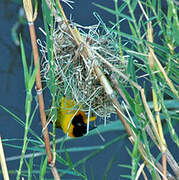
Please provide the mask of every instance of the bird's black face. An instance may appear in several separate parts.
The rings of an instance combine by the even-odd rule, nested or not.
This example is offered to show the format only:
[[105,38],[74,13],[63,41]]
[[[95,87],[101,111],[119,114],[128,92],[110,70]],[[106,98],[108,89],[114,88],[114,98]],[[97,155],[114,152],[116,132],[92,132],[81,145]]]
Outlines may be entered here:
[[80,114],[78,115],[77,115],[73,118],[72,123],[74,126],[73,130],[73,134],[75,137],[79,137],[85,135],[87,131],[87,124],[84,123],[84,120],[82,115]]

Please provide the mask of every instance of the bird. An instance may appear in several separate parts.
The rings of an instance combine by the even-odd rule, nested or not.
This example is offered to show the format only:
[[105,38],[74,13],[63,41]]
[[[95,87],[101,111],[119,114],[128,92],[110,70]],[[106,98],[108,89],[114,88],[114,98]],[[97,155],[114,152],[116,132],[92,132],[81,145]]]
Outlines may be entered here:
[[[55,124],[56,128],[61,128],[65,134],[66,134],[70,137],[79,137],[84,136],[87,132],[87,125],[88,117],[87,119],[85,112],[81,109],[83,108],[81,104],[79,104],[74,100],[73,100],[68,97],[63,96],[60,101],[60,107],[57,107],[57,118]],[[96,121],[96,117],[94,116],[93,116],[89,118],[90,123],[91,121]],[[90,127],[89,130],[94,129],[94,127],[88,126]]]

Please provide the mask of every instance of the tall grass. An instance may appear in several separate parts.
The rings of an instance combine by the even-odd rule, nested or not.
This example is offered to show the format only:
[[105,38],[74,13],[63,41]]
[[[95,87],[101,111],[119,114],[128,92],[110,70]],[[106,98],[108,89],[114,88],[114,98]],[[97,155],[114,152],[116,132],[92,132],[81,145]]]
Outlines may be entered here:
[[[43,59],[41,64],[42,74],[51,96],[51,114],[53,125],[52,134],[52,149],[53,161],[62,179],[68,176],[83,179],[96,179],[94,174],[90,176],[90,170],[85,165],[89,159],[95,158],[110,146],[119,144],[127,135],[129,140],[133,145],[133,149],[125,148],[131,159],[131,163],[119,164],[124,168],[130,169],[130,173],[125,175],[122,173],[116,173],[116,179],[123,179],[125,178],[134,180],[139,178],[144,179],[179,179],[179,169],[175,155],[170,153],[171,148],[167,143],[172,141],[179,150],[179,138],[177,132],[179,100],[178,86],[179,74],[178,68],[179,66],[178,54],[179,34],[178,7],[173,0],[161,1],[154,0],[140,1],[141,0],[114,1],[114,9],[110,9],[99,4],[93,4],[116,17],[116,22],[111,22],[111,26],[107,27],[98,15],[99,26],[104,28],[104,34],[94,34],[92,38],[89,33],[84,31],[82,26],[79,28],[71,27],[71,22],[67,20],[62,7],[58,1],[47,1],[43,0],[42,5],[45,35],[46,35],[46,44],[41,49]],[[55,122],[57,118],[57,109],[53,107],[61,106],[59,103],[62,96],[67,95],[73,98],[77,97],[80,103],[88,104],[85,108],[90,109],[91,113],[98,115],[98,111],[93,107],[93,103],[87,103],[78,97],[78,90],[83,96],[83,92],[75,88],[78,83],[72,81],[74,77],[72,77],[75,72],[75,60],[78,61],[79,59],[86,62],[91,62],[93,71],[89,76],[94,76],[98,81],[97,88],[100,87],[103,92],[108,104],[112,107],[110,114],[115,112],[116,121],[102,123],[95,129],[89,132],[88,136],[101,134],[112,131],[123,130],[123,134],[102,145],[65,148],[64,144],[68,141],[70,142],[79,140],[78,138],[70,139],[66,136],[56,140],[56,137],[58,132],[55,127]],[[31,67],[28,71],[22,39],[20,39],[22,59],[24,71],[24,76],[27,94],[25,107],[26,119],[25,123],[19,118],[4,107],[1,107],[13,116],[25,128],[22,152],[20,157],[7,158],[7,160],[18,160],[20,163],[17,175],[18,180],[21,175],[30,179],[36,178],[43,179],[50,173],[50,169],[41,138],[30,127],[35,113],[31,109],[32,96],[31,92],[34,84],[38,66],[36,66],[33,72]],[[56,49],[57,38],[55,33],[60,31],[65,36],[69,37],[69,47],[76,45],[76,52],[64,49],[68,54],[77,52],[77,58],[64,64],[69,67],[63,69],[63,65],[66,61],[62,62],[65,57],[57,56]],[[114,161],[116,155],[112,154],[105,172],[101,172],[103,179],[110,179],[109,175],[112,170]],[[89,154],[76,162],[73,162],[73,155],[69,152],[75,152],[80,154],[90,150]],[[36,157],[41,157],[41,162],[37,168],[35,162]],[[158,148],[158,155],[156,158],[153,153],[153,148]],[[128,28],[128,32],[122,32],[123,23]],[[6,145],[11,146],[11,140],[3,141]],[[92,44],[88,43],[84,37],[91,38]],[[28,141],[28,134],[33,134],[32,138]],[[118,63],[112,61],[111,58],[118,59]],[[168,165],[172,168],[171,172],[167,169]],[[65,27],[62,32],[62,23]],[[17,173],[14,171],[9,171],[9,173]],[[102,112],[108,114],[104,109]],[[95,93],[95,98],[99,95]],[[25,150],[29,150],[28,155]],[[105,41],[107,45],[102,44]],[[26,158],[30,158],[29,162]],[[79,168],[83,165],[83,169]]]

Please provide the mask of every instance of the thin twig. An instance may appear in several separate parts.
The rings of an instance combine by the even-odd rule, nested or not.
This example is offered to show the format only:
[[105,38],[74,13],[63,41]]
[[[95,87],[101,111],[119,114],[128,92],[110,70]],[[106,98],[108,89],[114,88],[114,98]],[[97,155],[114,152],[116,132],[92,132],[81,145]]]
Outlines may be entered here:
[[[166,176],[167,174],[167,168],[166,157],[166,153],[164,153],[166,152],[162,153],[162,164],[164,177],[168,177]],[[164,179],[163,178],[163,180],[164,180]]]
[[155,61],[157,64],[165,79],[168,84],[168,85],[173,93],[174,93],[177,98],[179,98],[178,92],[175,88],[172,82],[168,77],[164,69],[158,59],[154,53],[155,52],[151,52]]
[[[178,176],[179,178],[179,167],[177,163],[168,149],[166,149],[166,157],[167,161],[174,172],[177,178]],[[150,127],[147,125],[146,125],[145,129],[150,138],[151,138],[157,147],[159,148],[159,145],[156,143],[155,138],[152,132]],[[171,179],[175,179],[167,170],[167,178],[170,179],[169,177],[171,177]],[[162,167],[161,168],[162,170]]]
[[[136,174],[135,180],[138,180],[141,174],[142,173],[145,166],[145,164],[143,162],[140,166],[139,164],[139,168]],[[146,176],[143,177],[145,178],[143,179],[148,180]]]
[[[46,146],[46,150],[48,158],[48,162],[50,163],[52,159],[50,143],[49,138],[48,128],[46,126],[46,118],[44,102],[42,91],[41,77],[40,74],[40,65],[39,67],[36,76],[36,89],[38,93],[37,92],[38,97],[38,101],[39,105],[40,114],[43,131],[44,137],[44,141]],[[34,58],[34,64],[36,65],[39,60],[38,50],[36,40],[35,28],[33,23],[30,23],[29,26],[30,35],[31,39],[32,47]]]
[[113,72],[112,75],[111,74],[110,79],[114,87],[119,93],[127,105],[129,106],[129,104],[125,96],[125,95],[119,86],[114,74]]
[[2,171],[2,175],[3,173],[4,180],[9,180],[9,176],[7,167],[5,157],[2,143],[1,136],[0,137],[0,160]]

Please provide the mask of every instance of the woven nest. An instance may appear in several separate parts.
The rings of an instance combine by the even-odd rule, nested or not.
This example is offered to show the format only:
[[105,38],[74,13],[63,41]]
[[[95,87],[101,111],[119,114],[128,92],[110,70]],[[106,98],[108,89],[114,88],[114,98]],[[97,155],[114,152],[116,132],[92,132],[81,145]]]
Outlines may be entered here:
[[[106,76],[106,78],[110,76],[112,71],[103,63],[100,60],[93,52],[93,50],[97,52],[104,58],[113,65],[118,68],[124,71],[124,63],[122,64],[119,54],[117,46],[119,46],[114,42],[117,38],[116,34],[110,32],[106,32],[99,36],[98,30],[99,24],[94,26],[87,27],[83,27],[76,24],[75,25],[78,29],[82,43],[77,47],[76,43],[72,37],[65,24],[61,24],[54,30],[53,37],[53,48],[55,68],[54,67],[55,82],[57,93],[62,95],[69,96],[78,103],[82,105],[84,111],[89,112],[89,111],[97,116],[104,118],[109,117],[114,110],[103,88],[95,74],[93,70],[95,64],[97,64]],[[39,43],[41,47],[41,51],[43,55],[42,69],[41,73],[46,82],[50,81],[49,76],[49,72],[50,66],[49,61],[47,57],[47,50],[46,46],[42,46],[42,43]],[[83,44],[87,45],[90,58],[85,58],[81,52],[83,48]],[[71,24],[73,28],[75,24]]]

